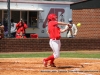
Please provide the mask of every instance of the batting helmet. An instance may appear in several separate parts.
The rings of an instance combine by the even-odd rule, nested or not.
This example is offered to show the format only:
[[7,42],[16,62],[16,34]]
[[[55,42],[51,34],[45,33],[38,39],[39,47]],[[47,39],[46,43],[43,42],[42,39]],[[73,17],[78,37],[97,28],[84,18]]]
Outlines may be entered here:
[[50,14],[49,13],[48,18],[49,21],[56,20],[57,16],[54,14]]

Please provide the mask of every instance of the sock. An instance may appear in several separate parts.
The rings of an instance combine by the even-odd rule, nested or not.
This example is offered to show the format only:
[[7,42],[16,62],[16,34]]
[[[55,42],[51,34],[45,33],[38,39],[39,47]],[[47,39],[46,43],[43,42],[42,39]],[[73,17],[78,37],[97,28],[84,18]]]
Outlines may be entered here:
[[50,56],[44,60],[48,61],[51,60],[51,64],[54,60],[54,55],[52,55]]
[[54,59],[56,58],[53,58],[50,62],[50,64],[53,64],[54,63]]

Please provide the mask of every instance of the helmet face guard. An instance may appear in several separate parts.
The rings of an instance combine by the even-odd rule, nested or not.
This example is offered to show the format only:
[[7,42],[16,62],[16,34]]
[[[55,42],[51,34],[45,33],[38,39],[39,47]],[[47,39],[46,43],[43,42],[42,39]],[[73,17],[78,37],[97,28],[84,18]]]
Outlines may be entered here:
[[55,14],[49,14],[48,17],[48,21],[56,21],[57,17]]

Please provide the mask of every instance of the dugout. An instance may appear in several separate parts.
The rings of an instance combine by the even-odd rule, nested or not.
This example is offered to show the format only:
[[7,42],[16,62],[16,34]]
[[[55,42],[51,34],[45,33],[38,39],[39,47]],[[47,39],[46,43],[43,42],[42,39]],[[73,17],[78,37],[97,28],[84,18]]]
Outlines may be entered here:
[[72,16],[74,23],[78,24],[76,23],[80,22],[82,24],[81,27],[78,27],[78,32],[77,37],[80,38],[100,38],[100,0],[89,0],[85,1],[76,3],[70,5],[70,9],[72,9]]

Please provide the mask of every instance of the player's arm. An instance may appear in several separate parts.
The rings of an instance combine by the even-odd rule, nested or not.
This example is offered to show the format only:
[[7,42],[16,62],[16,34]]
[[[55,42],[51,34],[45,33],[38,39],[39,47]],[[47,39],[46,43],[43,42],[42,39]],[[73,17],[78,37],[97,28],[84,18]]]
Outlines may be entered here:
[[69,23],[59,22],[58,21],[58,25],[69,25]]
[[21,26],[20,22],[21,24],[20,20],[16,25],[16,27]]
[[68,30],[63,29],[60,29],[61,34],[62,33]]
[[69,28],[67,25],[64,29],[60,29],[61,34],[62,33],[70,29]]
[[27,24],[24,23],[24,27],[25,29],[28,28]]
[[70,29],[72,27],[71,24],[62,22],[58,22],[58,25],[67,25]]

